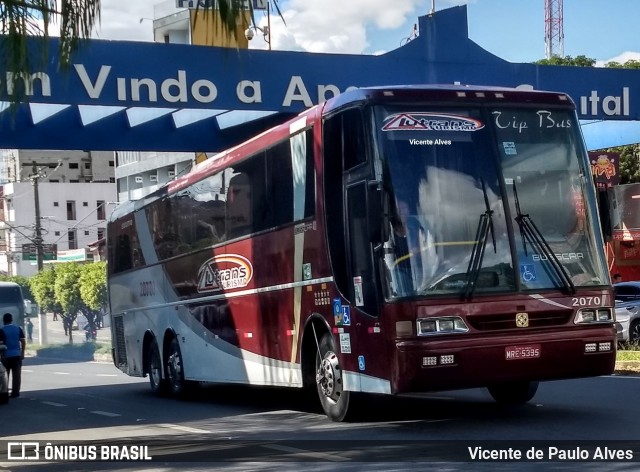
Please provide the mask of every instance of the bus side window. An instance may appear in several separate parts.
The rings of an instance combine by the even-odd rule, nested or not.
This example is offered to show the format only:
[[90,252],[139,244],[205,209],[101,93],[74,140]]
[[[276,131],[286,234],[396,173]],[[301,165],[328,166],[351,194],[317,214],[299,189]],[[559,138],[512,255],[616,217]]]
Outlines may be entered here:
[[251,233],[253,225],[253,215],[252,192],[249,177],[245,174],[238,174],[230,179],[227,197],[227,239],[231,239],[243,236]]
[[277,145],[267,151],[267,159],[268,179],[271,196],[269,200],[271,207],[270,216],[270,226],[276,227],[281,225],[290,223],[294,221],[293,214],[294,200],[293,191],[293,175],[292,162],[289,141],[285,141]]
[[345,111],[342,115],[343,125],[343,138],[344,142],[343,149],[343,166],[345,172],[365,162],[366,160],[366,153],[362,151],[366,149],[364,129],[362,113],[359,107]]
[[132,268],[132,254],[130,240],[129,236],[125,234],[119,235],[116,244],[115,255],[116,253],[115,273],[128,270]]

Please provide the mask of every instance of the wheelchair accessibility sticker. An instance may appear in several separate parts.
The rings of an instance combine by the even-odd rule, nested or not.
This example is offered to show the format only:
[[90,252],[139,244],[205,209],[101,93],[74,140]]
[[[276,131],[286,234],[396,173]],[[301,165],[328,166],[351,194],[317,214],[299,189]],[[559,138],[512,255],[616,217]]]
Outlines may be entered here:
[[521,264],[520,266],[520,270],[521,278],[523,282],[531,282],[536,281],[537,277],[536,278],[535,268],[533,264]]

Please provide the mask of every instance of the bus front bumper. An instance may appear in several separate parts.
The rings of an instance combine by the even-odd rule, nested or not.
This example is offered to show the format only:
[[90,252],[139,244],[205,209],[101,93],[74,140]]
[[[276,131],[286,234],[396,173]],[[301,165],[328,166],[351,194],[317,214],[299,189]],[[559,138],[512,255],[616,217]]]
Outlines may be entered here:
[[526,333],[477,337],[472,335],[438,336],[395,340],[392,393],[418,392],[480,387],[507,382],[548,380],[607,375],[613,373],[616,356],[616,330],[612,325],[596,326],[557,333],[543,332],[534,334]]

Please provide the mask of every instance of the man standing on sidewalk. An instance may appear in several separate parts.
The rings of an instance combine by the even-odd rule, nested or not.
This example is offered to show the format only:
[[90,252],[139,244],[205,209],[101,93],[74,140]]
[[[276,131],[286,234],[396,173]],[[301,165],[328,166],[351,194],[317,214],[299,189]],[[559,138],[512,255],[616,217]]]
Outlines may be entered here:
[[12,381],[12,391],[10,396],[13,398],[19,397],[20,394],[22,361],[24,357],[26,345],[25,334],[21,327],[13,325],[13,317],[11,313],[4,313],[3,320],[4,325],[2,329],[4,333],[5,341],[7,348],[4,354],[3,363]]

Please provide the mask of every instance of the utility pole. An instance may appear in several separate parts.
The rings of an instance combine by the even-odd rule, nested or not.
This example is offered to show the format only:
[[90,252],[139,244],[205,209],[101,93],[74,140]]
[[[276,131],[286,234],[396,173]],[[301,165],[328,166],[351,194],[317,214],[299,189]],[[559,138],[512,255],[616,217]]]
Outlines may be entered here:
[[35,223],[35,232],[34,243],[36,247],[36,259],[38,272],[43,271],[43,246],[41,222],[40,212],[39,193],[38,184],[40,175],[35,160],[32,163],[32,175],[30,176],[31,182],[34,188]]

